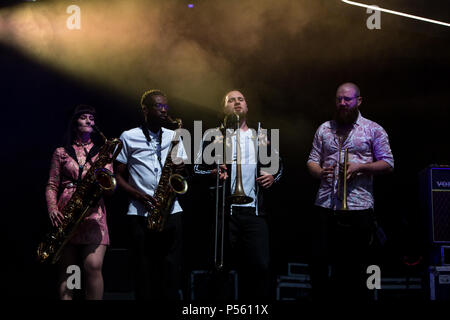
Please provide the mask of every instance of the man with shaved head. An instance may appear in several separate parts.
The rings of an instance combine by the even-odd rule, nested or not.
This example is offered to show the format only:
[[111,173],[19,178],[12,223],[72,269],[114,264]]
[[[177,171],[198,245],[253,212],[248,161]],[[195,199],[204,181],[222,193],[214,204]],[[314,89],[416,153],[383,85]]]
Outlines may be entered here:
[[[230,155],[230,159],[220,166],[219,176],[217,176],[217,167],[203,163],[194,165],[194,174],[217,178],[224,182],[227,201],[226,208],[226,222],[225,269],[234,267],[238,270],[239,288],[239,298],[248,301],[262,302],[271,299],[270,290],[271,285],[270,268],[269,240],[268,209],[263,200],[267,199],[268,193],[281,178],[283,167],[277,148],[273,149],[271,160],[277,163],[274,167],[264,162],[260,152],[264,145],[271,147],[268,151],[272,150],[270,135],[252,129],[248,124],[248,114],[249,110],[246,99],[241,91],[233,90],[227,92],[222,100],[221,113],[224,117],[223,127],[232,131],[232,135],[225,139],[225,154]],[[238,162],[237,155],[239,147],[240,153],[241,181],[244,192],[247,197],[248,202],[235,202],[229,201],[229,196],[234,193],[238,184]],[[239,130],[239,145],[236,137]],[[236,114],[240,117],[238,123],[237,119]]]
[[[374,175],[393,171],[394,163],[387,133],[380,125],[363,117],[359,111],[362,101],[359,87],[353,83],[344,83],[336,90],[336,106],[333,119],[324,123],[317,129],[307,164],[310,174],[321,181],[315,203],[313,241],[313,250],[311,262],[311,274],[313,299],[340,298],[348,298],[363,299],[367,298],[367,254],[374,239],[374,232],[376,224],[374,212],[373,181]],[[348,149],[347,176],[343,176],[344,151]],[[346,185],[346,200],[344,196],[344,181]],[[330,264],[331,268],[331,277],[328,277]]]

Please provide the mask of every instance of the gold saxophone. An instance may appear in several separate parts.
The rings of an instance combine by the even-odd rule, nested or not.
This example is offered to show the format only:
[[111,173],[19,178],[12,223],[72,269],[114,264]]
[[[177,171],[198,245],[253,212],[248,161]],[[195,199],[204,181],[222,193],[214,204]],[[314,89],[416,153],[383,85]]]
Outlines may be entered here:
[[[161,177],[153,197],[156,201],[156,205],[152,206],[149,202],[147,209],[148,209],[147,225],[148,229],[156,231],[162,231],[163,229],[177,195],[186,193],[188,188],[188,184],[185,178],[179,174],[175,173],[175,165],[172,160],[172,150],[179,142],[176,135],[176,137],[171,144],[161,173]],[[180,128],[181,126],[181,120],[176,118],[174,122],[169,118],[171,125],[171,129]]]
[[61,211],[64,217],[63,221],[58,227],[52,227],[51,231],[46,235],[44,240],[39,245],[37,251],[37,259],[41,262],[49,261],[53,264],[59,260],[62,250],[73,236],[80,223],[83,221],[90,208],[96,205],[102,195],[103,191],[115,190],[116,186],[116,180],[112,172],[104,168],[107,164],[112,162],[118,155],[122,148],[122,144],[121,140],[116,138],[109,140],[103,135],[96,126],[92,126],[101,136],[104,140],[104,145],[101,147],[97,158],[82,180],[77,186],[76,190],[68,202]]

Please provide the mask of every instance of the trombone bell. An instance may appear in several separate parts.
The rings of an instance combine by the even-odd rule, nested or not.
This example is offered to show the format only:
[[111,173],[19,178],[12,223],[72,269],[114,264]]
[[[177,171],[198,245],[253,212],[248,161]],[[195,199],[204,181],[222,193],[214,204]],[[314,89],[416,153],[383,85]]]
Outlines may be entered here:
[[242,182],[241,160],[240,143],[240,132],[239,134],[240,126],[240,122],[239,115],[235,113],[237,125],[236,133],[237,131],[236,138],[236,177],[235,188],[234,193],[227,198],[228,202],[231,204],[247,204],[253,202],[252,198],[247,196],[245,193]]

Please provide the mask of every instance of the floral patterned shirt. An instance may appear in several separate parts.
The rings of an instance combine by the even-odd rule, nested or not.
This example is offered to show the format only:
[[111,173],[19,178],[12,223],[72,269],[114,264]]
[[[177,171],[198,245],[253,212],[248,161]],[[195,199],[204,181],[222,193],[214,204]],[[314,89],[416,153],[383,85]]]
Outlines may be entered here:
[[[344,150],[348,147],[348,162],[361,163],[369,163],[382,160],[394,168],[394,161],[386,131],[378,124],[365,118],[359,113],[358,117],[347,137],[340,147],[339,144],[339,138],[336,132],[337,126],[334,120],[328,121],[322,124],[316,131],[308,161],[316,163],[323,167],[329,167],[339,162],[339,152],[342,164],[344,157]],[[374,207],[373,186],[373,176],[369,174],[358,174],[347,182],[347,205],[350,210],[362,210]],[[338,194],[338,178],[339,166],[336,165],[334,174],[332,179],[322,179],[316,198],[315,205],[336,210],[342,206],[342,198]]]

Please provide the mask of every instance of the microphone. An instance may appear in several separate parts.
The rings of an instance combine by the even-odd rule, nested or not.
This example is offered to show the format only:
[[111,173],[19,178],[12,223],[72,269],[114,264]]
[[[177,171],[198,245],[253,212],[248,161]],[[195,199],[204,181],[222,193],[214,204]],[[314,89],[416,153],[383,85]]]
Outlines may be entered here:
[[231,114],[226,115],[224,119],[224,127],[227,129],[236,129],[236,128],[238,124],[238,118],[236,114],[235,113],[231,113]]

